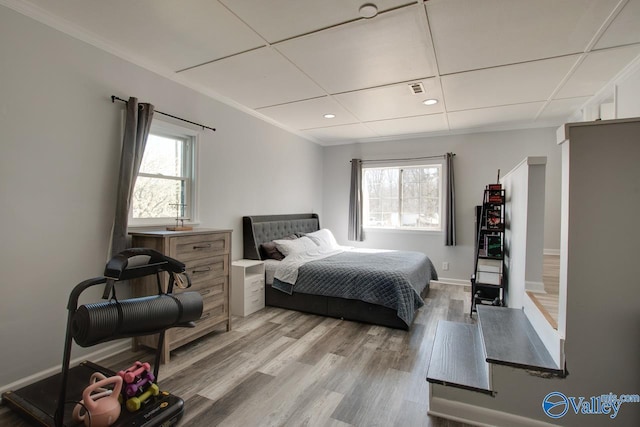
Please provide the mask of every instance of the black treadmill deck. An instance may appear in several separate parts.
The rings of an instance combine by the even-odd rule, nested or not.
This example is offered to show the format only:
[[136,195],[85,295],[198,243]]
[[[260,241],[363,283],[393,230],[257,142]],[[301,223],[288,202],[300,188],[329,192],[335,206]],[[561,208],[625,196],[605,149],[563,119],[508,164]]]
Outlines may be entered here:
[[[32,424],[38,426],[54,427],[54,416],[57,406],[62,373],[54,375],[15,391],[10,391],[3,393],[2,398],[5,405],[9,406]],[[120,416],[113,427],[138,426],[171,426],[175,424],[181,419],[184,409],[184,402],[181,398],[166,392],[161,392],[159,396],[153,397],[138,411],[130,413],[123,404]],[[64,427],[79,427],[85,424],[73,422],[72,414],[75,404],[82,399],[82,392],[89,384],[89,379],[94,372],[100,372],[106,376],[114,376],[115,372],[88,361],[86,361],[69,370],[64,421]]]

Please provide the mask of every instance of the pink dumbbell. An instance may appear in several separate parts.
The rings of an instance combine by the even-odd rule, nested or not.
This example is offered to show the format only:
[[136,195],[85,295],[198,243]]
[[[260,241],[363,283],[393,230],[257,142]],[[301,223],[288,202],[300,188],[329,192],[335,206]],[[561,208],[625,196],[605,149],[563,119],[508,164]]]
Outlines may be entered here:
[[145,362],[146,363],[142,363],[137,360],[134,365],[126,370],[118,372],[118,376],[122,377],[125,383],[130,384],[134,382],[136,378],[141,376],[146,371],[150,371],[150,364]]

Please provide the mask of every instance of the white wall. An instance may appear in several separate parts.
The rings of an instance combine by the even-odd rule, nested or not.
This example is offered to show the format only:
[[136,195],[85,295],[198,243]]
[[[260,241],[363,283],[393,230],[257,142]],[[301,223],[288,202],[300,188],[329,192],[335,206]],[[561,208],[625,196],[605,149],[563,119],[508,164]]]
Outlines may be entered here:
[[508,280],[507,305],[512,308],[522,308],[526,290],[538,290],[543,287],[542,279],[543,273],[543,249],[545,167],[546,159],[541,157],[528,157],[506,174],[502,180],[506,195],[505,214],[505,264]]
[[636,65],[628,75],[616,85],[616,118],[623,118],[640,117],[640,59],[637,59]]
[[[199,172],[200,214],[202,227],[233,228],[233,259],[242,257],[241,215],[322,211],[322,148],[318,146],[59,32],[0,5],[0,137],[2,152],[0,159],[0,219],[3,225],[0,266],[2,272],[0,306],[0,359],[4,363],[0,373],[0,390],[21,379],[61,364],[66,315],[65,307],[71,289],[82,280],[101,275],[105,264],[114,208],[119,158],[122,103],[112,104],[109,98],[112,94],[120,97],[137,96],[141,101],[154,103],[156,109],[216,127],[218,132],[205,131],[201,140]],[[94,349],[74,349],[73,356],[79,357]]]
[[612,81],[603,88],[584,105],[582,109],[574,114],[567,122],[574,122],[598,120],[617,119],[640,117],[640,102],[637,101],[640,97],[640,56],[638,56]]
[[[564,330],[559,332],[551,326],[538,307],[525,291],[544,292],[543,275],[544,195],[546,159],[541,157],[528,157],[515,168],[505,175],[502,182],[507,194],[505,246],[507,255],[505,262],[507,273],[507,305],[512,308],[522,309],[533,327],[558,366],[564,366],[563,342]],[[560,317],[565,317],[564,309],[559,309]]]
[[[339,243],[347,245],[421,251],[425,253],[432,259],[441,279],[450,279],[468,282],[473,269],[474,249],[474,207],[482,202],[483,192],[486,184],[495,182],[498,168],[505,174],[527,156],[544,156],[548,159],[546,181],[545,225],[544,244],[547,249],[559,250],[561,161],[560,150],[555,141],[554,129],[525,130],[481,133],[325,147],[324,152],[324,190],[322,226],[333,230]],[[371,159],[396,158],[439,155],[454,151],[457,215],[457,247],[445,247],[442,233],[411,232],[405,231],[367,231],[365,242],[351,242],[347,240],[347,225],[350,173],[350,158]],[[450,271],[442,271],[442,261],[449,261]]]

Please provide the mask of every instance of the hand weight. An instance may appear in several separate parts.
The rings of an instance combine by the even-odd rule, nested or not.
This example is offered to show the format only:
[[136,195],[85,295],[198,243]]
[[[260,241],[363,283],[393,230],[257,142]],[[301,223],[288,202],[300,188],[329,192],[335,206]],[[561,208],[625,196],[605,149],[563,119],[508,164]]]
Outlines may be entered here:
[[[78,414],[78,421],[84,420],[86,427],[107,427],[114,423],[120,415],[121,409],[121,405],[118,400],[121,391],[123,379],[118,376],[112,376],[89,385],[83,392],[82,397],[82,401],[89,415],[85,414]],[[112,383],[114,386],[113,390],[99,391]],[[97,394],[91,394],[97,391]],[[76,414],[74,409],[74,418]]]

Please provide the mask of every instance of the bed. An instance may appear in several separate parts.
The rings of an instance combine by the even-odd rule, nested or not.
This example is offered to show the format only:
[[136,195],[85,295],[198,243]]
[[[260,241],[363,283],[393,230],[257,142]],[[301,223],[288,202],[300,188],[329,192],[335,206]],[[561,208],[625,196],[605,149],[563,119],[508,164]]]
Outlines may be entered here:
[[312,261],[304,260],[294,274],[295,282],[288,283],[279,280],[277,271],[282,277],[285,263],[293,264],[297,255],[291,254],[281,261],[272,259],[273,241],[293,240],[292,245],[301,245],[304,238],[324,235],[325,230],[321,229],[318,214],[307,214],[251,216],[243,216],[244,259],[265,260],[266,272],[265,301],[266,305],[408,330],[418,309],[424,304],[422,298],[428,292],[429,282],[437,279],[437,274],[429,258],[422,253],[397,251],[351,250],[342,247]]

